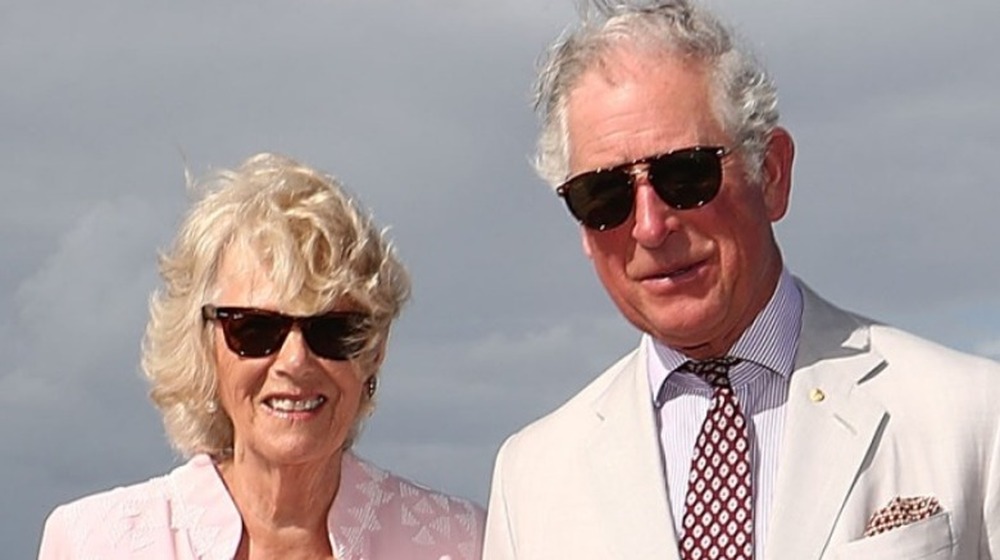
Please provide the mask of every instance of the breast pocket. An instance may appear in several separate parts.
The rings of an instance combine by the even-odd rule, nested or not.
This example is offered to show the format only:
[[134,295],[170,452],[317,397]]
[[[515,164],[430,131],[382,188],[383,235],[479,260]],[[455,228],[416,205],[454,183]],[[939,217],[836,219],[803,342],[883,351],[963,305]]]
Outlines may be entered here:
[[864,538],[841,545],[834,549],[834,560],[946,560],[953,559],[953,550],[954,546],[949,513],[941,512],[923,520],[872,537]]

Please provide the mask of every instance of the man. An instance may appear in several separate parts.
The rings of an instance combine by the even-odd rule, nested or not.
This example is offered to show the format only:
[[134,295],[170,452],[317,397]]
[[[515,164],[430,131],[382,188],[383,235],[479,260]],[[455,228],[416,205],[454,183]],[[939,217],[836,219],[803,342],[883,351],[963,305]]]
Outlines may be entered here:
[[607,8],[603,20],[586,24],[554,45],[539,81],[537,102],[543,121],[537,165],[580,223],[584,250],[619,311],[644,334],[638,346],[562,407],[508,439],[497,457],[487,523],[485,560],[753,558],[771,560],[906,558],[1000,559],[1000,365],[964,355],[841,310],[822,300],[786,270],[771,227],[788,209],[794,148],[790,133],[778,126],[774,85],[753,57],[739,48],[719,20],[685,0],[667,0],[652,6]]

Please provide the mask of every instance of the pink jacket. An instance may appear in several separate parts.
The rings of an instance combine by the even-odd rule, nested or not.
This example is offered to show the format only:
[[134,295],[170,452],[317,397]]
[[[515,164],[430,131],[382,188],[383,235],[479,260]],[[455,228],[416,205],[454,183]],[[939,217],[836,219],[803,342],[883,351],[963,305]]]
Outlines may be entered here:
[[[232,560],[242,535],[242,519],[209,457],[200,454],[165,476],[96,494],[56,508],[46,521],[39,554],[39,560],[76,559],[122,559],[126,558]],[[381,470],[350,453],[344,453],[341,487],[328,515],[328,535],[338,560],[480,560],[484,511],[471,502],[437,493]]]

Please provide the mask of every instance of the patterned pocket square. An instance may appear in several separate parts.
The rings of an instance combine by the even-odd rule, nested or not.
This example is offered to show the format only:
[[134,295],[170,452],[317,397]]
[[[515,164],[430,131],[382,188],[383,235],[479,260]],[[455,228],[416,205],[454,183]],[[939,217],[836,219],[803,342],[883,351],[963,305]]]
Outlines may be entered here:
[[933,497],[897,497],[885,507],[875,512],[869,520],[864,533],[864,537],[871,537],[927,518],[942,511],[938,501]]

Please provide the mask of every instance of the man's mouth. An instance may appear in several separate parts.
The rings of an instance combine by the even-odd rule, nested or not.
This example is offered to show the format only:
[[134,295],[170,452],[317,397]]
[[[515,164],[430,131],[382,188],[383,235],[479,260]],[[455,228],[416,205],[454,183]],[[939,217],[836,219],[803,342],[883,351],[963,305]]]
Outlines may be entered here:
[[680,280],[698,271],[704,263],[704,261],[700,261],[690,264],[655,272],[642,277],[642,281]]

